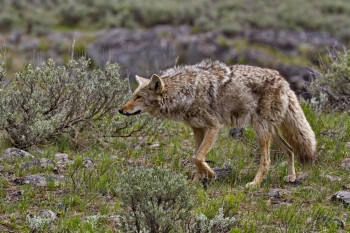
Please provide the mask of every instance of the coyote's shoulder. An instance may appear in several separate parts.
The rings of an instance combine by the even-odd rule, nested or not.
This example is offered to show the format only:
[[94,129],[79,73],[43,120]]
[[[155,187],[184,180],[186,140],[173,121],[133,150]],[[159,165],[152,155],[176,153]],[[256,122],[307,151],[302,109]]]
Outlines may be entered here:
[[[126,115],[132,115],[144,112],[148,112],[157,117],[170,119],[184,122],[191,126],[194,132],[196,146],[197,176],[207,173],[210,177],[214,173],[204,161],[204,157],[210,148],[221,125],[236,126],[251,125],[255,130],[261,147],[262,159],[258,173],[252,184],[259,184],[269,165],[269,155],[268,150],[271,140],[275,141],[288,156],[289,170],[288,168],[289,180],[295,180],[293,151],[297,153],[301,161],[314,161],[316,154],[316,142],[314,133],[306,119],[296,96],[289,86],[288,82],[275,70],[243,65],[228,66],[220,62],[207,60],[195,65],[181,66],[172,68],[165,71],[159,76],[154,74],[150,80],[136,76],[139,86],[135,91],[132,99],[124,105],[120,112]],[[278,128],[283,131],[287,139],[288,143],[279,136]]]

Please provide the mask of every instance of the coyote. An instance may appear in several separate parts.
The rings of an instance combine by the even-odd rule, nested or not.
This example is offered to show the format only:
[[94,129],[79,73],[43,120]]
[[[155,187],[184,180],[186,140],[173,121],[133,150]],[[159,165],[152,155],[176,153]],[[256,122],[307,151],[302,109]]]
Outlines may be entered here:
[[[125,104],[119,111],[122,114],[129,116],[147,112],[156,117],[169,119],[186,123],[192,128],[194,134],[195,148],[195,154],[193,160],[196,166],[195,180],[199,180],[205,175],[209,178],[215,178],[215,173],[205,161],[205,157],[212,146],[222,125],[228,125],[232,127],[239,127],[250,125],[254,128],[259,142],[261,156],[258,171],[253,181],[248,183],[246,187],[259,185],[270,166],[270,148],[271,140],[275,142],[287,156],[288,166],[288,175],[284,178],[288,182],[294,182],[296,178],[294,163],[294,152],[302,163],[314,162],[316,158],[316,142],[315,135],[304,115],[295,93],[291,90],[287,81],[280,75],[278,71],[246,65],[238,65],[228,66],[218,61],[205,60],[198,64],[177,67],[166,70],[159,76],[155,74],[149,79],[136,76],[139,87],[134,91],[132,99]],[[286,141],[280,136],[279,129],[285,135]]]

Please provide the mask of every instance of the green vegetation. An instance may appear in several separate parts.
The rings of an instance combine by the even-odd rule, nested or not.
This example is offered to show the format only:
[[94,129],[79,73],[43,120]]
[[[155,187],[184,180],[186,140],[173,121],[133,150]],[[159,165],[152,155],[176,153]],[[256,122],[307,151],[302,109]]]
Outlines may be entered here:
[[[89,70],[90,61],[83,58],[77,61],[72,60],[65,66],[57,66],[51,59],[40,67],[29,65],[23,71],[17,72],[7,87],[1,90],[0,105],[0,128],[6,132],[6,137],[14,146],[25,149],[38,144],[67,135],[78,140],[93,137],[97,138],[114,137],[130,133],[124,129],[131,125],[135,125],[136,121],[119,115],[117,111],[120,105],[129,98],[127,79],[120,79],[118,74],[119,66],[115,64],[107,64],[104,71],[99,69]],[[145,125],[140,122],[130,131],[138,131]],[[5,72],[4,61],[0,67],[0,79]]]
[[[213,167],[231,167],[231,174],[223,179],[210,182],[205,189],[198,183],[190,181],[194,168],[191,160],[194,148],[192,130],[183,124],[166,121],[159,125],[141,118],[124,118],[115,112],[127,97],[128,88],[125,81],[119,79],[117,65],[107,64],[105,70],[90,70],[88,60],[70,61],[67,66],[57,66],[50,60],[38,68],[31,65],[17,73],[8,87],[1,87],[0,106],[1,131],[0,152],[13,145],[24,145],[35,157],[50,159],[56,162],[55,166],[23,168],[23,163],[32,160],[28,158],[14,158],[10,160],[0,160],[0,232],[142,232],[233,232],[349,232],[349,207],[330,200],[331,195],[342,189],[349,189],[349,168],[340,165],[343,160],[350,157],[350,115],[340,107],[333,112],[336,102],[323,102],[316,98],[310,103],[301,102],[304,112],[317,137],[318,147],[318,159],[315,165],[300,166],[297,162],[296,168],[302,184],[289,184],[282,181],[288,170],[285,156],[277,147],[272,146],[271,157],[272,163],[269,172],[260,187],[246,190],[245,184],[253,179],[258,168],[259,152],[254,131],[248,127],[242,139],[233,139],[227,135],[228,127],[220,132],[216,145],[206,157],[213,162]],[[328,92],[346,99],[349,92],[349,51],[337,55],[324,70],[315,86],[328,88]],[[18,178],[40,173],[49,176],[45,185],[20,184]],[[69,124],[65,127],[57,127],[72,115],[63,115],[73,109],[80,114],[87,124]],[[4,59],[0,59],[0,79],[4,77],[6,72]],[[56,99],[59,107],[49,115],[44,115]],[[58,159],[57,152],[69,154],[64,164]],[[276,197],[269,197],[269,191],[278,188],[282,192]],[[52,210],[44,215],[40,215],[40,210]],[[127,134],[122,138],[116,128]],[[102,112],[95,112],[96,104]],[[84,147],[76,147],[82,140]],[[140,129],[143,134],[132,134]],[[109,103],[109,108],[105,109],[103,104]],[[346,221],[344,227],[339,219]],[[63,97],[63,105],[58,97]]]
[[121,217],[122,228],[124,232],[175,232],[179,232],[182,224],[190,218],[193,201],[189,196],[193,195],[193,189],[184,176],[171,174],[170,170],[160,168],[150,169],[145,168],[132,168],[124,172],[120,177],[120,181],[117,187],[117,194],[121,199],[122,212]]
[[337,52],[332,56],[330,56],[331,60],[329,65],[323,65],[322,74],[315,81],[312,86],[312,91],[317,103],[318,108],[331,110],[346,111],[350,112],[350,58],[350,50],[346,50],[342,52]]
[[[258,165],[258,156],[257,145],[253,131],[247,128],[244,140],[235,140],[227,136],[228,129],[224,129],[219,136],[217,144],[207,157],[219,167],[231,165],[233,174],[223,180],[210,183],[206,190],[200,185],[185,180],[183,175],[191,176],[194,169],[191,163],[193,147],[191,130],[182,124],[164,122],[155,134],[145,137],[116,138],[109,146],[95,146],[85,151],[74,151],[68,148],[64,150],[74,162],[60,172],[66,178],[58,185],[51,185],[47,187],[33,187],[29,185],[13,185],[12,176],[23,176],[37,173],[36,169],[19,170],[19,164],[25,160],[21,159],[10,162],[2,162],[0,181],[0,210],[2,214],[0,218],[0,228],[20,232],[32,231],[25,220],[28,213],[35,213],[41,209],[49,209],[60,215],[56,220],[43,226],[42,232],[60,232],[64,231],[77,232],[123,232],[123,213],[130,214],[131,197],[135,197],[144,202],[152,195],[156,196],[164,192],[172,198],[182,200],[190,211],[192,217],[185,221],[179,219],[182,231],[195,232],[210,232],[198,230],[208,226],[217,226],[218,218],[222,227],[225,222],[231,232],[299,232],[304,230],[308,232],[336,232],[340,230],[338,223],[331,219],[336,216],[349,222],[348,208],[339,203],[331,202],[329,197],[348,182],[348,170],[339,166],[344,158],[349,157],[350,149],[345,146],[350,140],[350,118],[349,114],[316,113],[305,103],[304,110],[317,136],[319,158],[315,166],[296,166],[297,171],[308,175],[301,185],[286,184],[283,179],[287,172],[286,157],[276,148],[272,147],[272,163],[270,171],[259,189],[249,190],[244,188],[245,184],[253,179]],[[54,154],[60,151],[61,144],[43,147],[45,158],[54,159]],[[277,187],[285,191],[283,196],[276,201],[268,198],[267,193]],[[82,159],[87,157],[91,158],[96,166],[87,170]],[[330,182],[324,175],[336,176],[342,180]],[[165,222],[168,218],[168,214],[156,220]],[[173,193],[181,187],[181,192],[177,198]],[[37,157],[43,157],[34,150],[29,151]],[[160,165],[168,168],[166,172],[159,168]],[[153,174],[154,179],[149,175],[141,176],[143,174]],[[3,144],[0,149],[4,149],[8,146]],[[140,145],[140,149],[135,149],[136,145]],[[228,232],[212,230],[211,232]],[[141,166],[134,170],[133,166]],[[144,207],[137,204],[138,209]],[[195,194],[189,191],[195,189]]]
[[168,0],[150,1],[128,0],[96,0],[92,1],[76,0],[66,0],[62,1],[46,0],[31,1],[21,0],[14,1],[8,0],[1,0],[0,27],[4,31],[17,26],[25,26],[28,32],[39,31],[46,27],[69,28],[95,28],[119,26],[135,28],[149,27],[159,24],[189,24],[197,31],[218,29],[229,33],[251,28],[269,28],[298,30],[303,29],[326,31],[340,38],[349,39],[350,31],[350,3],[346,0],[315,0],[305,1],[301,0],[287,1],[265,0],[261,1],[245,0],[226,0],[222,1],[206,0],[176,1]]

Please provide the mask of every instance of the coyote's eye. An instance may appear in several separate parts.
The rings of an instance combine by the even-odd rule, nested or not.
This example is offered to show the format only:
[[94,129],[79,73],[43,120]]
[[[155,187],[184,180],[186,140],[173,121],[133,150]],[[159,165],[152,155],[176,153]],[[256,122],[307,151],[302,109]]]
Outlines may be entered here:
[[139,95],[137,95],[135,99],[140,99],[142,97]]

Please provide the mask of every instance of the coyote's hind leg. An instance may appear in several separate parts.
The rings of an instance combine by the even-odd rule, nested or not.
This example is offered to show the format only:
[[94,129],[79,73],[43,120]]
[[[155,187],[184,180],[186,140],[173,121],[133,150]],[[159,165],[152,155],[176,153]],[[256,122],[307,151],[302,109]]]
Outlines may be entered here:
[[266,133],[266,134],[259,135],[260,153],[260,163],[258,171],[253,181],[248,183],[247,183],[246,187],[251,187],[259,185],[267,172],[270,166],[270,146],[271,140],[270,133]]
[[279,129],[275,129],[275,133],[273,137],[274,141],[282,150],[286,155],[287,156],[288,168],[288,175],[283,179],[287,182],[295,182],[296,178],[294,163],[294,155],[292,147],[279,135],[278,130]]

